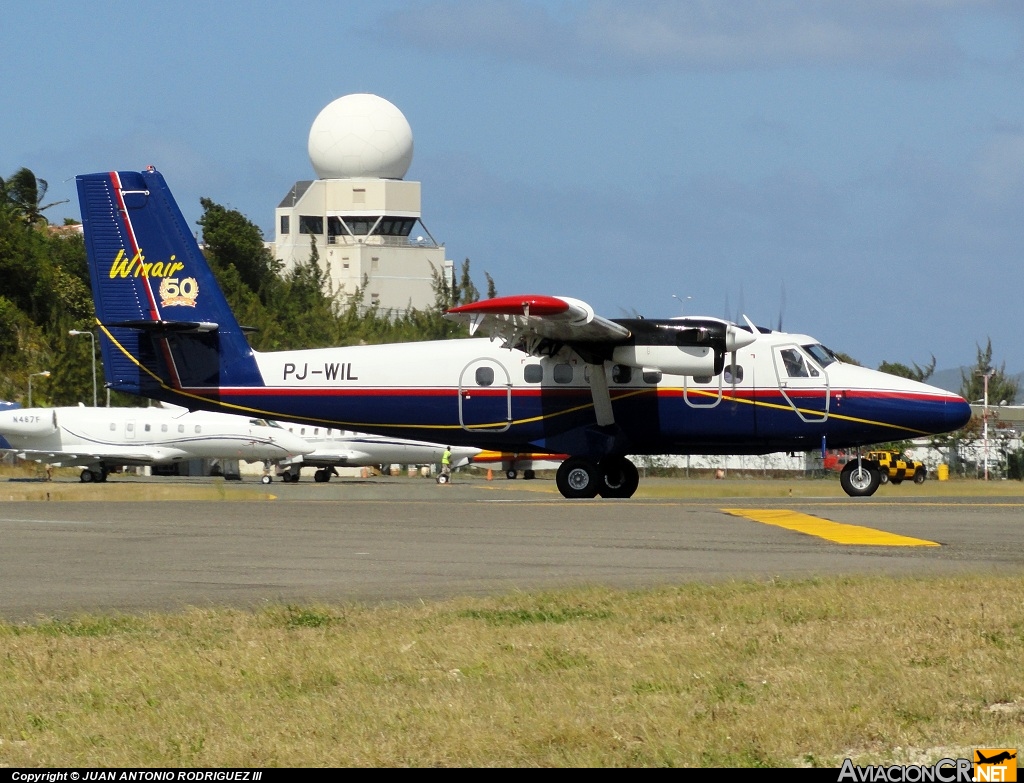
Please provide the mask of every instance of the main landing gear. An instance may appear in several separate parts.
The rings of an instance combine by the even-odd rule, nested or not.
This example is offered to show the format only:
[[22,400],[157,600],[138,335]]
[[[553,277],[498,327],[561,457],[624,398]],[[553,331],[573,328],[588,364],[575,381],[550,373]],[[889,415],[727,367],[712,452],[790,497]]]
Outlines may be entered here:
[[102,467],[97,469],[93,468],[94,469],[87,468],[82,470],[80,474],[80,482],[84,483],[101,482],[107,481],[108,471]]
[[639,485],[639,472],[633,463],[624,457],[606,457],[598,462],[582,457],[571,457],[562,463],[556,474],[556,485],[563,496],[567,498],[591,498],[599,495],[605,498],[627,498],[633,495]]

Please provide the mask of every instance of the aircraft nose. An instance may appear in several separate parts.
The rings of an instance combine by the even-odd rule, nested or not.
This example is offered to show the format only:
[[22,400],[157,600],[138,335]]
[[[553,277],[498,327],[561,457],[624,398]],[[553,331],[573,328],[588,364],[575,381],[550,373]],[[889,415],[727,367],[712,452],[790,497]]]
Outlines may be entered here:
[[965,399],[958,397],[956,401],[950,400],[945,403],[945,418],[947,431],[952,431],[957,430],[965,426],[971,418],[972,414],[971,408]]

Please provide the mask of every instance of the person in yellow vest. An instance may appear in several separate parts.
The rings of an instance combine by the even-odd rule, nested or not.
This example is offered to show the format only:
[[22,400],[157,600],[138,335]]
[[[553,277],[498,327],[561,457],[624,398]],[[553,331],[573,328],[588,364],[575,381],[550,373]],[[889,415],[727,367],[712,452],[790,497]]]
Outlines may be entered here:
[[451,479],[451,458],[452,454],[451,447],[447,446],[442,455],[441,463],[442,467],[441,472],[441,476],[444,480],[440,483],[450,483]]

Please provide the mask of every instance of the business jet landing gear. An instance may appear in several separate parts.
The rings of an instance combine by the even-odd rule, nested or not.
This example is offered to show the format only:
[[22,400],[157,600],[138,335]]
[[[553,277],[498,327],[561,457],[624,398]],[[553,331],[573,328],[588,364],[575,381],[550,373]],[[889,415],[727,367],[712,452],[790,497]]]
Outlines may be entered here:
[[563,462],[556,473],[556,485],[563,496],[567,498],[592,498],[599,494],[606,498],[627,498],[632,496],[638,487],[639,474],[632,462],[622,457],[607,457],[598,463],[584,457],[571,457]]
[[105,482],[109,472],[102,468],[96,469],[85,468],[80,472],[80,480],[82,483],[101,482]]
[[851,497],[861,497],[873,495],[881,482],[881,475],[879,470],[873,462],[868,460],[852,459],[845,465],[840,475],[840,482],[844,491]]

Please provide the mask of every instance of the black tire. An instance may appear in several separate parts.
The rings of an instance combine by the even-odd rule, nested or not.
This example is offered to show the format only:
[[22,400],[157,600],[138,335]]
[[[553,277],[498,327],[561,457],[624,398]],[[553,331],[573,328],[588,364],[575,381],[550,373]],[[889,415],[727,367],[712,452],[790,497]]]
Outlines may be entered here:
[[[884,485],[890,482],[890,478],[886,470],[880,470],[880,485]],[[893,483],[898,483],[897,481]]]
[[926,481],[927,477],[927,470],[922,467],[916,472],[913,480],[915,484],[922,484]]
[[80,474],[80,481],[83,483],[91,483],[95,480],[95,476],[93,472],[89,469],[83,469]]
[[516,479],[518,474],[515,469],[510,469],[506,471],[506,479],[512,480]]
[[524,480],[531,480],[535,479],[536,475],[535,470],[531,469],[526,469],[528,470],[524,470],[524,474],[523,476]]
[[330,477],[329,470],[321,468],[317,470],[314,474],[314,481],[317,483],[324,483],[328,481]]
[[556,473],[556,484],[563,497],[572,499],[591,498],[595,497],[602,483],[597,465],[592,461],[583,457],[571,457],[563,462]]
[[898,485],[902,483],[903,479],[902,478],[896,479],[895,478],[890,480],[893,485]]
[[840,475],[840,482],[844,491],[851,497],[864,497],[873,495],[881,482],[880,472],[876,464],[870,461],[862,460],[859,468],[856,458],[847,463]]
[[639,473],[634,464],[627,459],[620,457],[608,457],[599,463],[601,482],[598,493],[605,498],[630,498],[635,492],[639,483]]

